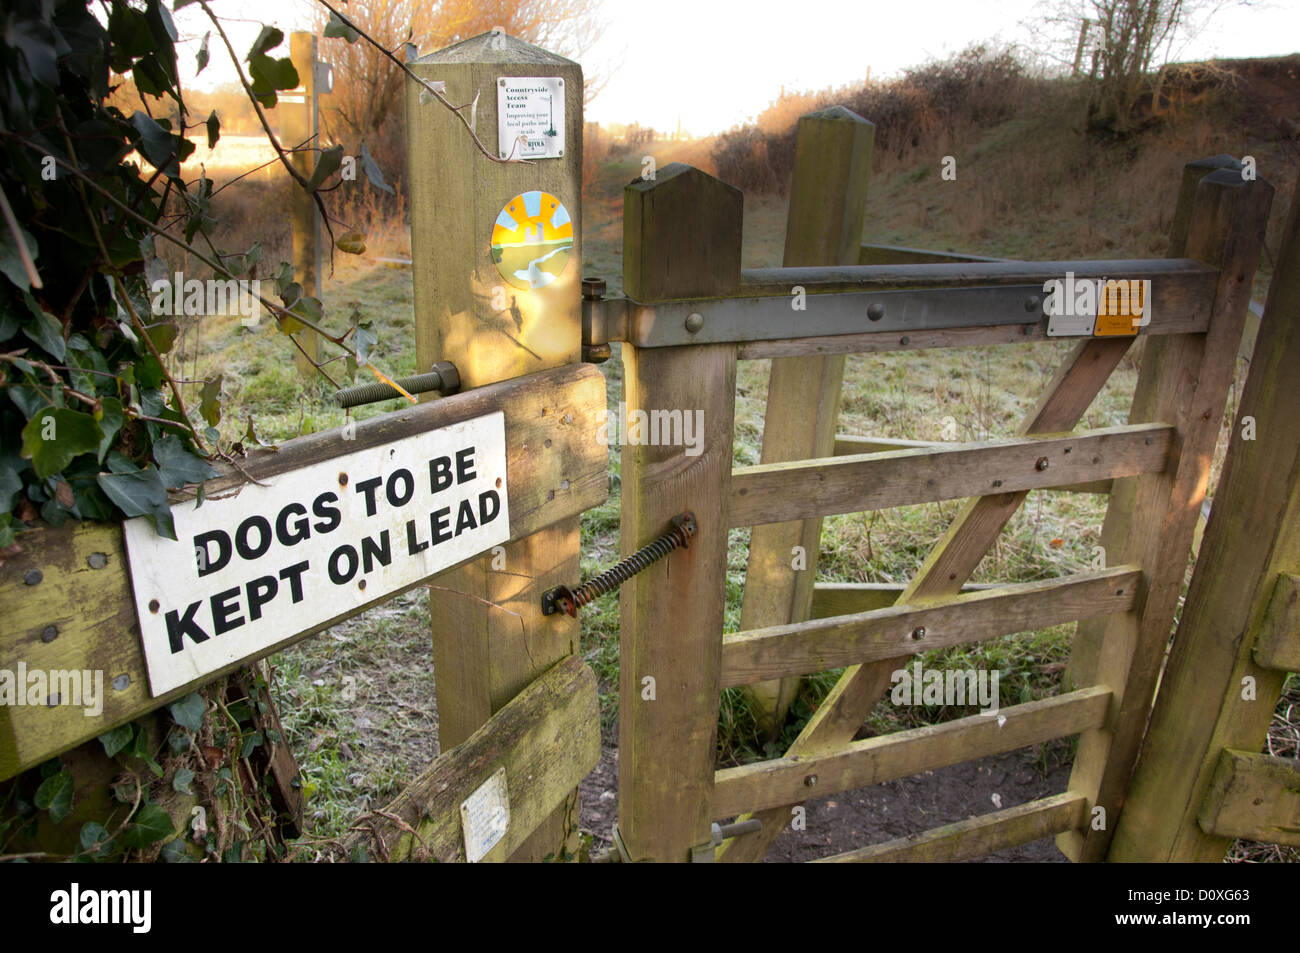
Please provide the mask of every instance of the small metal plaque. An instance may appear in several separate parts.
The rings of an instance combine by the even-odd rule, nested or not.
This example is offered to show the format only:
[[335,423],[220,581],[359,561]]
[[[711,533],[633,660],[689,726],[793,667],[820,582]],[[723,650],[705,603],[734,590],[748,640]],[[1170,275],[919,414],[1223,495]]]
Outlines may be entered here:
[[500,767],[462,803],[460,808],[467,861],[474,864],[482,859],[498,843],[505,837],[509,823],[509,802],[505,767]]
[[498,150],[500,158],[535,159],[563,157],[565,149],[565,101],[563,79],[556,77],[502,77],[497,80]]

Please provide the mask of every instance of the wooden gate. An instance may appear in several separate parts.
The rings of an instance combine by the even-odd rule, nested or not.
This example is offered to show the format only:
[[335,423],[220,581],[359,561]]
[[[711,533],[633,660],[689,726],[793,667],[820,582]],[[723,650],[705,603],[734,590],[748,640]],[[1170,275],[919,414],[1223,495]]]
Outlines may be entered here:
[[[680,447],[640,445],[623,449],[622,548],[625,555],[665,531],[674,516],[689,510],[698,526],[690,545],[623,585],[618,848],[626,860],[758,860],[801,801],[1066,736],[1081,738],[1068,792],[902,841],[865,848],[834,859],[963,859],[1053,834],[1069,858],[1104,858],[1143,733],[1175,613],[1240,339],[1273,189],[1213,160],[1186,167],[1168,258],[1155,260],[1031,262],[971,261],[927,264],[740,269],[742,194],[696,169],[676,164],[624,190],[624,283],[628,300],[592,304],[586,344],[621,339],[628,416],[703,410],[703,451],[688,457]],[[845,354],[1045,340],[1044,284],[1070,273],[1076,281],[1125,278],[1150,281],[1147,318],[1115,333],[1080,338],[1013,439],[865,453],[833,432],[840,362]],[[969,500],[894,605],[879,609],[878,594],[837,593],[835,616],[807,619],[814,588],[785,558],[750,563],[775,590],[757,627],[722,635],[728,530],[778,526],[778,555],[826,515],[961,498]],[[878,738],[851,740],[897,670],[917,651],[963,643],[1079,619],[1070,669],[1076,687],[1056,697]],[[1111,490],[1102,540],[1112,566],[1050,580],[962,593],[963,585],[1031,489]],[[830,236],[819,248],[787,247],[788,266],[807,253],[832,266],[860,236],[863,121],[839,109],[800,122],[789,234]],[[784,757],[717,771],[714,766],[719,694],[724,687],[768,682],[840,666],[848,669]],[[800,388],[799,426],[781,425],[778,450],[757,466],[733,467],[736,361],[771,357],[773,391],[788,398]],[[1128,425],[1078,433],[1075,426],[1138,335],[1147,339]],[[761,820],[761,830],[721,841],[715,821]],[[790,301],[803,293],[807,309],[792,313]]]

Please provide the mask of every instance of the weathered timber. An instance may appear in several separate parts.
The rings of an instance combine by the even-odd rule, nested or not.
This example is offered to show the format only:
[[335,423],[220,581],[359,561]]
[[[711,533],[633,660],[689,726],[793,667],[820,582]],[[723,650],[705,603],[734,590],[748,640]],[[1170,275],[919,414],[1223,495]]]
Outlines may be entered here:
[[[1158,420],[1176,427],[1179,452],[1165,471],[1117,483],[1103,527],[1102,540],[1108,559],[1141,564],[1148,574],[1143,602],[1136,614],[1080,623],[1074,641],[1078,657],[1071,662],[1070,672],[1075,684],[1106,684],[1116,691],[1118,710],[1114,721],[1082,736],[1069,787],[1088,796],[1093,807],[1104,810],[1106,823],[1058,836],[1057,845],[1073,860],[1099,860],[1105,857],[1125,803],[1130,777],[1148,722],[1187,567],[1193,535],[1205,495],[1250,294],[1250,279],[1257,266],[1273,190],[1264,180],[1245,181],[1235,172],[1220,169],[1199,181],[1186,247],[1188,255],[1219,267],[1210,325],[1205,334],[1157,338],[1147,342],[1130,415],[1130,422]],[[1196,692],[1196,705],[1204,705],[1207,696]],[[1168,811],[1170,801],[1162,798],[1160,811]],[[1260,487],[1256,484],[1249,492],[1259,499]],[[1252,588],[1243,584],[1237,596]]]
[[1207,793],[1198,813],[1198,824],[1204,832],[1221,838],[1236,838],[1300,847],[1300,761],[1225,748],[1221,753]]
[[975,859],[1082,826],[1086,813],[1087,800],[1081,795],[1067,792],[951,824],[921,833],[834,855],[814,862],[821,863],[952,863]]
[[1003,708],[994,715],[979,714],[939,724],[858,741],[806,755],[790,756],[718,771],[715,781],[712,814],[714,818],[729,818],[744,812],[791,804],[813,794],[820,796],[875,784],[1057,738],[1066,737],[1103,724],[1112,698],[1108,689],[1095,686],[1039,701]]
[[504,837],[482,860],[489,862],[509,859],[528,843],[530,836],[551,817],[600,758],[599,707],[595,677],[579,656],[570,656],[553,666],[505,704],[463,743],[445,752],[384,809],[362,817],[345,845],[349,850],[363,843],[386,860],[456,862],[466,860],[460,804],[503,766],[505,770],[510,819]]
[[[623,585],[620,594],[619,829],[631,860],[688,861],[691,848],[711,840],[709,808],[715,756],[726,557],[728,484],[731,470],[736,361],[733,345],[715,345],[677,349],[642,349],[622,346],[627,411],[686,408],[703,410],[704,431],[700,454],[688,457],[682,447],[637,445],[623,447],[620,546],[625,557],[665,530],[673,516],[689,509],[699,528],[689,548],[670,555]],[[624,190],[624,283],[640,299],[707,295],[724,291],[739,280],[741,192],[691,167],[674,164],[659,169],[656,180],[635,182]]]
[[738,469],[732,473],[730,517],[733,527],[806,517],[868,510],[986,494],[1001,495],[1065,484],[1162,471],[1171,446],[1172,428],[1158,425],[1144,424],[1091,431],[1069,436],[1029,437],[969,444],[947,444],[935,449],[909,450],[779,464],[764,464]]
[[900,605],[861,613],[738,632],[723,636],[722,684],[725,688],[771,677],[818,672],[841,666],[902,657],[909,653],[948,647],[1086,618],[1131,610],[1143,573],[1134,567],[1119,567],[1061,578],[1009,585],[930,601],[923,606]]
[[[795,161],[783,260],[786,266],[856,263],[864,219],[875,126],[843,107],[835,106],[801,117],[797,125]],[[825,457],[832,455],[845,359],[843,355],[779,358],[771,362],[760,462],[769,463]],[[816,518],[756,527],[751,534],[741,614],[743,630],[808,619],[820,547],[821,518]],[[799,686],[797,677],[751,685],[748,692],[761,729],[775,737]],[[795,569],[794,553],[803,553],[802,565]]]
[[[447,99],[457,105],[476,102],[477,128],[489,151],[513,153],[513,143],[497,143],[498,85],[505,77],[553,77],[563,84],[565,150],[562,157],[497,163],[480,153],[455,115],[412,80],[407,80],[406,101],[417,366],[422,370],[443,359],[455,364],[466,389],[581,360],[581,341],[583,77],[579,64],[500,32],[480,35],[417,59],[410,67],[417,77],[441,86]],[[575,578],[579,568],[579,521],[576,516],[504,547],[505,571],[494,571],[490,554],[444,577],[447,591],[430,592],[434,664],[437,674],[440,742],[446,748],[460,743],[546,667],[578,648],[578,621],[562,613],[544,617],[536,611],[542,591]],[[504,279],[492,257],[492,228],[511,200],[534,189],[552,196],[566,207],[573,238],[567,266],[548,284],[521,290]],[[558,814],[517,859],[538,860],[553,849],[564,819]]]

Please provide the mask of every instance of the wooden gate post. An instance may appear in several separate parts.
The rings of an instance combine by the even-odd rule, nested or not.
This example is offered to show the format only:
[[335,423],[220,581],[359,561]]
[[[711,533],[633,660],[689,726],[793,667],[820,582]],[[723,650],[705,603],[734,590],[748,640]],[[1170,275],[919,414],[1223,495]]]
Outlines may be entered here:
[[[714,774],[727,546],[726,503],[733,457],[732,438],[736,373],[736,347],[730,344],[641,349],[622,345],[628,422],[636,412],[675,411],[703,414],[701,453],[689,456],[681,446],[630,444],[623,448],[623,489],[621,501],[621,552],[626,556],[669,529],[671,518],[689,509],[696,518],[698,533],[688,549],[671,554],[624,584],[620,596],[619,834],[631,860],[684,861],[710,837],[710,805]],[[624,189],[624,287],[628,296],[642,302],[724,294],[739,285],[743,195],[737,190],[689,166],[675,162],[658,170],[655,180],[636,182]]]
[[[1191,586],[1139,761],[1107,859],[1123,861],[1221,861],[1232,839],[1202,828],[1198,820],[1224,748],[1260,751],[1288,669],[1300,668],[1300,630],[1295,619],[1300,567],[1300,391],[1293,380],[1300,357],[1300,198],[1293,200],[1249,374]],[[1274,637],[1289,639],[1289,650],[1270,649]]]
[[[783,265],[787,267],[858,264],[874,138],[874,125],[842,106],[833,106],[799,118]],[[763,464],[832,456],[845,357],[840,355],[780,358],[772,359],[766,407],[761,460]],[[809,619],[817,567],[822,521],[818,518],[797,522],[759,525],[752,529],[740,626],[743,631]],[[773,736],[778,734],[799,684],[798,676],[751,685],[749,689],[762,726]],[[795,546],[802,548],[804,565],[794,569]],[[817,307],[817,297],[809,295],[803,300],[806,307]],[[792,329],[799,330],[799,312],[792,310]]]
[[[290,37],[291,60],[299,76],[303,103],[286,102],[281,105],[283,112],[281,137],[286,148],[294,148],[306,143],[311,150],[321,147],[319,140],[307,141],[318,133],[318,119],[315,70],[317,47],[317,35],[307,32],[293,32]],[[292,253],[295,280],[301,284],[305,296],[319,297],[321,268],[320,217],[312,195],[291,182]],[[293,335],[303,350],[294,349],[295,365],[300,375],[310,378],[317,376],[313,361],[318,360],[318,339],[315,330],[303,327]],[[310,179],[315,166],[314,151],[300,151],[290,156],[294,167],[304,178]]]
[[[456,105],[478,103],[463,111],[490,152],[512,154],[513,142],[498,142],[498,86],[512,77],[559,78],[563,91],[564,147],[560,156],[523,162],[495,163],[478,151],[459,118],[412,80],[406,90],[417,367],[423,372],[440,359],[454,363],[464,390],[581,360],[581,198],[583,78],[580,65],[513,37],[490,32],[417,59],[410,68]],[[573,583],[579,572],[579,517],[574,516],[441,577],[429,594],[441,750],[459,745],[550,665],[579,649],[579,623],[565,614],[541,615],[540,596],[548,587]],[[555,198],[565,207],[572,232],[571,260],[552,282],[525,290],[512,285],[499,271],[492,252],[493,227],[514,199],[534,190]],[[556,851],[567,835],[563,807],[511,856],[516,860],[539,860]],[[552,490],[556,496],[575,492],[566,481]],[[563,416],[563,405],[548,409]]]
[[1068,789],[1087,796],[1092,810],[1085,830],[1057,835],[1057,846],[1073,860],[1100,860],[1106,855],[1146,725],[1184,579],[1192,537],[1209,478],[1214,451],[1244,323],[1273,191],[1265,181],[1244,181],[1239,173],[1225,168],[1203,177],[1198,186],[1186,244],[1187,256],[1219,267],[1209,327],[1205,334],[1170,335],[1147,344],[1128,422],[1162,422],[1175,426],[1178,438],[1165,471],[1116,482],[1102,534],[1108,564],[1132,563],[1142,567],[1146,580],[1135,612],[1080,622],[1074,639],[1078,655],[1069,670],[1077,685],[1106,685],[1116,694],[1106,726],[1082,733]]

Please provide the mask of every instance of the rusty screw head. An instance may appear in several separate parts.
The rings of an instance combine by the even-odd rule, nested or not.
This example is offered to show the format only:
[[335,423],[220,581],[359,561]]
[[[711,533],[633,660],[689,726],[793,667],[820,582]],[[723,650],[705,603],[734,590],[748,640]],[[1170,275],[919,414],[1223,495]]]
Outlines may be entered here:
[[817,774],[811,774],[805,777],[804,782],[805,786],[810,787],[815,787],[818,780]]
[[1035,466],[1038,471],[1046,471],[1049,467],[1049,459],[1046,457],[1040,457],[1036,462]]
[[926,637],[927,631],[923,625],[914,629],[911,634],[911,638],[914,640],[920,640]]

